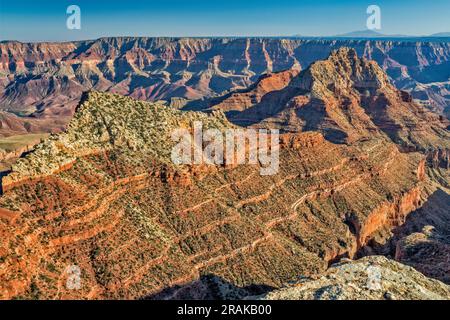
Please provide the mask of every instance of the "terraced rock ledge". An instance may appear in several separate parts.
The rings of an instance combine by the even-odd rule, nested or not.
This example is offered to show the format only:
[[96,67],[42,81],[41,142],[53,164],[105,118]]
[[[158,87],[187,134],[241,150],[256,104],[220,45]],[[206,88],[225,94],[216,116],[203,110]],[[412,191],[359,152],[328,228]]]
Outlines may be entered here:
[[[245,294],[257,293],[264,288],[280,288],[297,279],[299,275],[310,276],[324,272],[330,263],[343,257],[353,257],[378,228],[401,224],[409,212],[420,206],[423,201],[420,191],[424,182],[424,156],[418,153],[402,154],[394,144],[380,138],[358,142],[352,145],[332,144],[318,132],[288,133],[281,136],[280,169],[275,176],[260,176],[258,164],[233,167],[193,166],[176,167],[168,161],[171,140],[167,138],[173,128],[187,126],[198,118],[211,127],[224,128],[232,126],[220,112],[213,115],[175,111],[163,105],[143,102],[115,95],[92,92],[84,100],[66,132],[52,136],[12,167],[12,173],[3,178],[4,193],[0,200],[0,292],[2,299],[19,298],[61,299],[70,298],[141,298],[145,297],[176,298],[184,297],[199,298],[212,296],[211,289],[201,281],[211,274],[238,288],[244,288]],[[80,291],[66,288],[67,268],[73,265],[80,267],[82,284]]]

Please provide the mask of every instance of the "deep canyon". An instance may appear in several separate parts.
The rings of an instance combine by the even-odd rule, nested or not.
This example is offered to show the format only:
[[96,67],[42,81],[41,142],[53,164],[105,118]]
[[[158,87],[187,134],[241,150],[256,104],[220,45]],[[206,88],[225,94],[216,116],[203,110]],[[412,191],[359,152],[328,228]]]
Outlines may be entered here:
[[[379,254],[415,268],[424,275],[382,260],[362,260],[405,273],[441,297],[449,298],[449,282],[449,157],[450,153],[449,108],[450,43],[368,40],[230,39],[104,38],[90,41],[27,44],[16,42],[0,42],[0,134],[7,136],[34,133],[53,133],[15,151],[1,155],[10,167],[3,172],[0,205],[0,298],[78,299],[133,298],[161,299],[196,298],[232,299],[265,293],[329,273],[336,262]],[[275,176],[259,176],[260,165],[221,166],[211,165],[174,165],[170,158],[172,130],[191,127],[195,120],[222,131],[237,126],[280,129],[280,170]],[[68,266],[80,266],[83,285],[79,291],[66,288]]]

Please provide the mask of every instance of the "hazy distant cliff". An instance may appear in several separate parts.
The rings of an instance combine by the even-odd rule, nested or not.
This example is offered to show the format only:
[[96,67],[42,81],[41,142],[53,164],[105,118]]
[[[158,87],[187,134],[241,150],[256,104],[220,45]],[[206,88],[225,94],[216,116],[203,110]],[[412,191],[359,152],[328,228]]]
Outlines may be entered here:
[[[392,79],[397,87],[413,91],[413,98],[423,100],[433,110],[449,114],[450,96],[450,42],[418,42],[350,40],[320,40],[241,38],[184,38],[180,39],[166,38],[103,38],[96,40],[60,43],[34,43],[6,42],[0,43],[0,109],[20,115],[33,115],[38,118],[46,118],[45,128],[61,128],[61,123],[53,123],[47,119],[69,119],[82,92],[91,89],[113,92],[145,100],[156,100],[180,97],[192,100],[215,95],[234,89],[247,87],[265,73],[287,69],[297,65],[304,69],[314,61],[326,58],[332,50],[344,46],[355,48],[359,55],[377,61]],[[17,118],[1,121],[0,134],[6,134],[10,131],[40,131],[39,125],[16,126]]]

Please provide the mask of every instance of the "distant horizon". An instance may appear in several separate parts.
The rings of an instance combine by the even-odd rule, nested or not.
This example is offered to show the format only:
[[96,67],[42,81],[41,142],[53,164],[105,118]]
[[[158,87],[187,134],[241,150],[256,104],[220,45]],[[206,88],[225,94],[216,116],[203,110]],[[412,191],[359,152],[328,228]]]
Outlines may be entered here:
[[[379,41],[393,39],[400,40],[429,39],[450,39],[450,32],[440,32],[428,35],[415,35],[383,34],[379,36],[348,36],[345,34],[350,34],[354,32],[365,31],[367,30],[360,30],[337,35],[322,35],[324,36],[298,35],[225,35],[221,36],[209,35],[187,36],[147,35],[105,35],[93,38],[89,38],[72,40],[71,39],[65,40],[29,40],[1,39],[0,43],[10,42],[31,43],[64,43],[90,41],[94,41],[107,38],[156,38],[179,39],[232,39],[236,38],[249,39],[313,39],[340,40],[381,40]],[[449,35],[437,35],[441,33]]]
[[[431,3],[419,0],[400,0],[396,1],[380,0],[375,2],[363,0],[344,0],[340,1],[326,0],[319,1],[307,0],[279,0],[275,3],[263,0],[236,0],[220,1],[194,0],[188,3],[181,0],[173,0],[169,2],[161,0],[133,0],[125,2],[101,0],[96,1],[80,0],[61,0],[57,2],[48,0],[35,1],[25,0],[15,2],[0,0],[0,41],[41,42],[67,42],[93,40],[104,37],[117,37],[121,36],[140,37],[199,38],[256,37],[263,38],[274,37],[279,38],[292,37],[298,34],[302,37],[329,37],[365,29],[368,16],[367,7],[375,3],[381,9],[381,29],[375,31],[388,35],[403,35],[411,37],[423,37],[450,30],[450,20],[448,16],[450,9],[450,0],[436,0]],[[81,11],[81,29],[69,30],[65,24],[70,15],[66,12],[69,5],[78,5]]]

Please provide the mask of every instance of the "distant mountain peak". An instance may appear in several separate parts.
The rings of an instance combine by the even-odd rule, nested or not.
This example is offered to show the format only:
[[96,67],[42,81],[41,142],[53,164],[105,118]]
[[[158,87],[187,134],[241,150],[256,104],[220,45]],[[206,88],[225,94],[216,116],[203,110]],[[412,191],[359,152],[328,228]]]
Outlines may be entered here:
[[359,37],[363,38],[370,37],[385,37],[387,36],[383,34],[373,30],[358,30],[360,31],[355,31],[342,34],[335,35],[335,37]]
[[393,34],[386,34],[373,30],[365,29],[367,30],[360,30],[339,34],[334,35],[314,36],[310,36],[306,35],[298,34],[293,35],[293,37],[304,38],[354,38],[371,39],[375,38],[386,39],[396,38],[415,39],[423,39],[423,40],[431,38],[443,38],[450,37],[450,32],[440,32],[427,35],[426,34],[418,35]]
[[450,37],[450,32],[438,32],[440,33],[435,33],[430,35],[430,37]]

